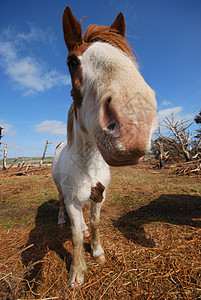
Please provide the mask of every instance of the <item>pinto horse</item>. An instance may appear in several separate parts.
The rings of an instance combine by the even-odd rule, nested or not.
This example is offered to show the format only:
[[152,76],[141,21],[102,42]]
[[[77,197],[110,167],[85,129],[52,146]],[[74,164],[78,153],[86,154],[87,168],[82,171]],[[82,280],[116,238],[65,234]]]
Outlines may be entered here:
[[68,111],[67,140],[59,145],[56,150],[52,170],[53,179],[59,192],[60,208],[58,218],[58,224],[65,223],[65,207],[71,221],[74,252],[70,270],[69,279],[70,287],[74,286],[76,280],[82,285],[86,268],[83,247],[83,235],[89,235],[88,227],[85,223],[82,210],[87,200],[91,200],[91,214],[90,223],[92,256],[101,262],[105,261],[104,251],[101,246],[99,234],[100,211],[105,199],[106,189],[110,180],[110,171],[109,166],[120,166],[133,165],[139,163],[150,148],[151,142],[151,137],[157,126],[157,107],[154,92],[144,80],[140,73],[134,56],[125,37],[125,24],[124,15],[120,13],[110,27],[94,25],[90,25],[83,36],[80,24],[71,11],[67,6],[63,14],[63,26],[64,38],[68,51],[67,63],[71,75],[73,103]]

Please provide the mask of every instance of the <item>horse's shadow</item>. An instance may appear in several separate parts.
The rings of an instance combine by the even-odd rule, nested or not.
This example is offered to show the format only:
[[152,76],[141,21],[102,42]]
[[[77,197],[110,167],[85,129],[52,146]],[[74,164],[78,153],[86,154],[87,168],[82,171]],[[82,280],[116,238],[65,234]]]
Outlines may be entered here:
[[43,262],[43,259],[49,250],[55,251],[61,259],[65,262],[67,270],[69,271],[71,260],[72,262],[72,255],[64,248],[63,243],[67,240],[71,239],[71,231],[70,222],[68,218],[66,218],[66,224],[62,226],[57,226],[57,222],[59,207],[59,202],[55,200],[49,200],[38,207],[37,214],[35,220],[35,228],[31,231],[29,235],[29,239],[25,246],[26,250],[23,251],[21,255],[22,262],[26,269],[24,276],[24,282],[28,283],[27,287],[31,285],[33,290],[37,288],[37,283],[41,278]]
[[151,222],[163,222],[178,225],[185,225],[190,226],[196,228],[201,228],[201,197],[181,194],[175,195],[165,194],[154,200],[147,205],[140,208],[136,210],[130,211],[115,221],[113,221],[115,227],[123,233],[125,237],[133,241],[134,243],[139,244],[145,247],[156,247],[154,240],[146,238],[146,233],[144,229],[144,225]]

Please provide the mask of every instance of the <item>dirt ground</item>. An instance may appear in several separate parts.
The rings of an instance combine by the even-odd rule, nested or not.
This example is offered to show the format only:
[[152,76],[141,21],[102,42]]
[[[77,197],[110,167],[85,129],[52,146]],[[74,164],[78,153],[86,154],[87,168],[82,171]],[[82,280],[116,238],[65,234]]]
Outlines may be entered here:
[[[57,226],[57,219],[59,204],[57,198],[57,192],[51,178],[50,169],[21,176],[11,176],[13,169],[8,174],[0,172],[0,299],[126,299],[201,299],[201,181],[199,176],[179,176],[173,173],[171,169],[155,170],[150,164],[142,164],[136,167],[112,168],[112,178],[105,203],[102,209],[100,230],[102,243],[107,259],[104,265],[100,265],[92,258],[90,246],[90,237],[84,240],[85,257],[88,268],[83,286],[73,290],[68,287],[68,275],[73,253],[69,218],[64,226]],[[88,225],[90,216],[90,203],[84,208],[84,214]]]

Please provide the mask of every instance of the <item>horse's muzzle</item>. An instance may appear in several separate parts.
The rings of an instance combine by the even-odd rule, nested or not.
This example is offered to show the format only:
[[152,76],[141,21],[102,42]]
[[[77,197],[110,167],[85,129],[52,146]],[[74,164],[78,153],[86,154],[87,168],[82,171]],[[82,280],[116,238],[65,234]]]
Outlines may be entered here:
[[109,96],[102,103],[99,114],[99,124],[103,133],[102,136],[105,136],[105,139],[102,139],[97,142],[99,149],[106,162],[111,165],[124,165],[135,164],[141,161],[141,158],[149,151],[151,144],[151,137],[157,126],[157,120],[156,107],[146,107],[146,103],[136,102],[136,105],[131,105],[131,101],[127,105],[118,99]]

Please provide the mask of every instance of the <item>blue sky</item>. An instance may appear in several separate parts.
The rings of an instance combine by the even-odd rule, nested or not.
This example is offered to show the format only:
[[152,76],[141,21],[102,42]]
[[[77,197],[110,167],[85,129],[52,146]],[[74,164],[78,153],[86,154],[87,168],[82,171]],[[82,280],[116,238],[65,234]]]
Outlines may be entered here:
[[45,140],[56,141],[48,149],[47,155],[53,156],[55,145],[66,138],[66,129],[67,111],[72,101],[70,95],[71,86],[69,74],[66,65],[67,50],[64,43],[61,23],[63,11],[68,4],[79,21],[84,16],[83,21],[83,32],[89,24],[111,25],[119,12],[123,12],[126,22],[126,32],[129,41],[139,56],[140,71],[147,82],[155,91],[158,104],[159,121],[173,112],[176,119],[191,119],[201,110],[201,0],[172,0],[168,1],[158,0],[104,0],[99,2],[92,0],[57,1],[53,0],[2,0],[0,6],[0,126],[5,128],[2,142],[8,143],[8,157],[21,156],[42,156]]

